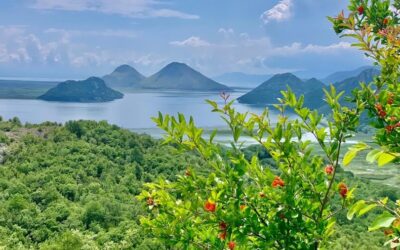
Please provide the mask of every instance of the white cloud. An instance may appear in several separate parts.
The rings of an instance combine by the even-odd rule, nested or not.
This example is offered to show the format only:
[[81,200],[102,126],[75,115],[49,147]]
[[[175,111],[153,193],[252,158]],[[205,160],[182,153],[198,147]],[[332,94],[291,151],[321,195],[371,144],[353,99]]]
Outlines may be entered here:
[[[301,60],[305,58],[313,58],[309,60],[315,60],[315,58],[328,58],[358,52],[349,43],[343,42],[328,44],[304,44],[297,42],[281,45],[274,44],[269,37],[265,36],[257,37],[253,37],[246,33],[235,32],[230,34],[229,39],[220,37],[220,41],[215,41],[211,43],[194,36],[182,41],[176,41],[169,43],[185,49],[171,51],[176,60],[181,60],[196,66],[200,70],[209,74],[218,74],[215,72],[228,72],[269,73],[279,73],[300,70],[294,61]],[[218,30],[218,32],[224,34],[228,29]],[[201,51],[197,47],[202,47]],[[189,54],[187,49],[191,49]]]
[[271,21],[281,21],[289,19],[292,16],[293,0],[280,0],[277,4],[270,9],[264,12],[261,16],[261,18],[265,24],[269,23]]
[[225,36],[229,36],[234,34],[234,29],[230,28],[221,28],[217,31],[220,33],[224,35]]
[[291,44],[286,46],[276,47],[271,51],[273,55],[278,55],[285,56],[294,55],[302,53],[326,54],[330,54],[340,52],[346,50],[350,50],[348,49],[354,50],[350,43],[346,42],[342,42],[326,45],[319,45],[311,44],[303,45],[299,42],[295,42]]
[[164,17],[168,18],[168,17],[172,18],[189,19],[199,19],[199,16],[191,14],[185,13],[179,11],[168,9],[159,9],[157,10],[153,10],[148,13],[150,17]]
[[206,41],[201,39],[201,38],[194,36],[192,36],[187,39],[182,41],[174,41],[170,42],[170,44],[175,46],[190,47],[207,47],[212,45],[210,43]]
[[94,11],[109,14],[115,14],[130,17],[142,18],[149,17],[169,17],[185,19],[198,19],[199,16],[170,9],[160,8],[158,7],[163,3],[153,0],[35,0],[35,3],[31,7],[36,9],[47,10],[81,11]]
[[0,62],[5,63],[36,63],[44,64],[57,61],[63,53],[61,47],[65,44],[61,41],[53,42],[45,42],[41,40],[34,34],[28,32],[24,26],[0,26],[0,37],[2,37],[0,44]]

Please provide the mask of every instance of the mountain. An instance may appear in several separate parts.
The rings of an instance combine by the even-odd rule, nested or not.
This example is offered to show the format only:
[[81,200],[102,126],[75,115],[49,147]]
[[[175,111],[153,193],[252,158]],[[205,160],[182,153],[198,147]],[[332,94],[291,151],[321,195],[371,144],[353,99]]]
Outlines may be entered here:
[[145,77],[132,67],[128,65],[122,65],[118,67],[112,72],[112,73],[103,77],[103,79],[109,87],[116,88],[135,88],[140,87],[140,82],[145,79]]
[[337,89],[339,91],[345,91],[345,95],[349,95],[354,88],[358,88],[361,81],[362,82],[369,83],[373,81],[374,77],[380,74],[380,70],[379,70],[375,68],[370,68],[363,71],[356,76],[352,77],[336,83],[334,85]]
[[[371,68],[366,69],[358,74],[357,76],[351,77],[342,81],[335,83],[334,85],[338,93],[339,92],[343,91],[345,92],[344,96],[349,96],[352,90],[359,87],[360,82],[369,83],[373,81],[374,77],[380,73],[378,69],[370,67]],[[323,90],[321,89],[316,91],[305,93],[305,100],[304,105],[311,108],[315,109],[319,109],[326,113],[330,111],[327,105],[323,100],[325,96]],[[342,96],[342,103],[346,102],[345,101]]]
[[217,76],[213,77],[213,79],[229,86],[248,87],[255,87],[259,85],[260,83],[265,81],[269,79],[273,75],[261,74],[260,75],[254,74],[248,74],[240,72],[229,72],[231,73],[227,73]]
[[283,90],[287,90],[287,87],[290,87],[297,95],[316,91],[323,88],[324,84],[318,80],[314,78],[304,81],[294,75],[290,73],[284,73],[275,75],[270,79],[260,85],[248,93],[238,98],[239,103],[256,104],[269,104],[278,103],[277,98],[281,98],[282,96],[280,92]]
[[143,88],[152,89],[158,89],[185,90],[208,91],[228,91],[232,89],[215,81],[207,77],[183,63],[174,62],[169,64],[155,74],[143,80],[141,84]]
[[353,70],[336,72],[328,76],[323,79],[321,79],[321,81],[328,85],[343,81],[352,77],[356,77],[357,76],[362,72],[369,69],[377,69],[376,67],[372,66],[364,66]]
[[59,83],[56,87],[52,88],[42,95],[37,98],[39,99],[49,101],[74,102],[105,102],[114,100],[122,98],[123,94],[108,87],[105,83],[101,78],[91,77],[82,81],[73,81],[71,80]]

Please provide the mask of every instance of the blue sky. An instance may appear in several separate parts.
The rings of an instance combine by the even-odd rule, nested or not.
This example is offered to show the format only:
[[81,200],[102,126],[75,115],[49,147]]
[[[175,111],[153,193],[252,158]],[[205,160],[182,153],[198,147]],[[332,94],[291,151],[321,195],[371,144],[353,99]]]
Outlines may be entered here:
[[351,69],[370,64],[363,54],[350,47],[349,42],[338,38],[332,30],[325,16],[334,15],[346,8],[347,0],[175,0],[1,0],[0,8],[0,77],[68,79],[107,74],[120,64],[130,64],[146,75],[152,74],[171,61],[184,62],[209,76],[214,76],[227,72],[241,72],[255,74],[266,74],[286,72],[296,72],[300,75],[321,77],[335,71]]

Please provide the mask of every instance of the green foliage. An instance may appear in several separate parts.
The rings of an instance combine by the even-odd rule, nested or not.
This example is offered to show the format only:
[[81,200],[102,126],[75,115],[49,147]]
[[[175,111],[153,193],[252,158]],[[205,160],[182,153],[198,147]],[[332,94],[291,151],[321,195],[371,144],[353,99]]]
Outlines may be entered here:
[[172,156],[175,148],[167,146],[161,146],[159,142],[145,135],[139,135],[104,122],[74,121],[62,126],[49,123],[38,125],[21,126],[17,123],[9,130],[10,122],[0,122],[0,128],[7,131],[7,137],[15,138],[6,145],[5,162],[0,168],[0,245],[8,249],[163,249],[156,241],[144,234],[138,223],[138,216],[146,213],[141,204],[134,200],[134,196],[140,193],[144,181],[152,181],[159,177],[175,180],[177,174],[186,168],[188,163],[195,165],[198,160],[191,155]]
[[[192,118],[186,119],[181,113],[176,117],[160,114],[154,120],[158,126],[166,131],[165,143],[175,144],[183,151],[195,151],[203,160],[209,174],[203,174],[192,170],[173,183],[162,180],[156,183],[146,184],[147,190],[143,191],[139,198],[146,201],[153,213],[152,217],[143,217],[141,221],[156,237],[162,239],[164,244],[175,249],[220,248],[233,241],[240,249],[283,249],[312,249],[326,243],[328,238],[333,232],[335,222],[334,215],[351,203],[353,190],[349,190],[345,184],[337,182],[336,174],[339,164],[342,143],[355,132],[359,119],[359,114],[363,107],[360,103],[352,109],[339,105],[341,93],[337,94],[335,88],[331,87],[330,92],[326,91],[326,100],[334,111],[326,129],[322,124],[323,116],[303,106],[304,101],[303,97],[297,98],[291,90],[282,93],[281,105],[275,105],[282,114],[273,126],[267,109],[260,115],[237,112],[232,106],[233,100],[220,107],[214,101],[207,101],[227,124],[231,131],[232,141],[230,148],[223,150],[213,142],[214,134],[208,139],[202,137],[203,129],[196,127]],[[268,152],[277,170],[272,172],[271,167],[261,164],[256,154],[250,158],[245,156],[240,139],[243,133],[250,136],[263,148]],[[321,156],[314,154],[309,140],[302,139],[305,133],[312,134],[325,155]],[[298,115],[298,119],[289,120],[285,113],[285,109],[291,109]],[[334,201],[340,204],[334,211]],[[226,226],[221,230],[221,223]]]
[[[400,1],[378,0],[351,0],[349,7],[350,12],[347,16],[342,12],[335,18],[330,18],[334,26],[335,31],[342,36],[356,39],[354,46],[365,52],[366,56],[371,57],[381,69],[381,73],[369,85],[361,84],[359,89],[353,91],[353,102],[362,102],[369,115],[372,125],[375,129],[374,146],[369,146],[365,144],[361,147],[353,147],[347,153],[344,160],[345,164],[349,163],[359,151],[373,148],[366,156],[366,160],[370,162],[377,162],[378,166],[383,166],[391,162],[400,163],[400,86],[399,82],[400,72],[400,22],[399,13]],[[390,239],[387,243],[393,249],[398,249],[400,233],[400,203],[398,199],[395,204],[388,203],[389,197],[379,200],[360,200],[351,207],[348,213],[348,218],[352,219],[354,215],[361,216],[375,208],[379,208],[383,210],[368,227],[369,231],[374,231],[383,228]]]

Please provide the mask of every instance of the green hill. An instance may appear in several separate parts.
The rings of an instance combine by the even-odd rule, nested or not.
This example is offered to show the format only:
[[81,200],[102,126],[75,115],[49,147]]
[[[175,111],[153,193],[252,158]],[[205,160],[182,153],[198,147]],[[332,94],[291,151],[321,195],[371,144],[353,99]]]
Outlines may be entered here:
[[232,89],[215,81],[205,76],[199,72],[193,69],[187,65],[182,63],[173,62],[169,64],[155,74],[143,80],[141,84],[143,88],[152,89],[186,90],[205,91],[228,91]]
[[103,79],[109,87],[114,88],[140,88],[140,82],[145,79],[145,77],[132,67],[128,65],[122,65],[117,68],[110,74],[107,75],[103,77]]
[[273,104],[278,102],[277,99],[281,97],[281,91],[285,90],[289,87],[297,94],[304,94],[304,93],[316,91],[323,88],[324,84],[315,78],[305,81],[290,73],[284,73],[275,75],[270,79],[260,85],[248,93],[238,98],[239,103],[254,104]]
[[101,79],[96,77],[91,77],[87,79],[82,81],[67,81],[60,83],[55,87],[49,90],[44,94],[38,97],[38,99],[49,101],[72,102],[105,102],[114,100],[122,98],[123,94],[110,88],[106,86],[105,82]]

